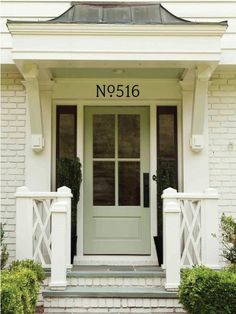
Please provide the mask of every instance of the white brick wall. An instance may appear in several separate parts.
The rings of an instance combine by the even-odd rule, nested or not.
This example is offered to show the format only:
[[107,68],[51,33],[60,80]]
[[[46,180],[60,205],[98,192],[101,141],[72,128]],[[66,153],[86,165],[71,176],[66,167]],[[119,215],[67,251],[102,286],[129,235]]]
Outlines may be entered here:
[[14,195],[17,187],[24,185],[25,157],[25,136],[26,114],[26,107],[24,87],[21,82],[22,78],[19,73],[2,73],[1,80],[1,175],[1,212],[2,222],[6,223],[5,227],[6,241],[10,256],[9,261],[15,257],[15,199]]
[[220,204],[220,208],[221,212],[228,212],[236,214],[236,73],[232,71],[233,72],[219,72],[214,75],[212,80],[212,84],[209,89],[209,130],[210,166],[210,186],[216,188],[221,195]]

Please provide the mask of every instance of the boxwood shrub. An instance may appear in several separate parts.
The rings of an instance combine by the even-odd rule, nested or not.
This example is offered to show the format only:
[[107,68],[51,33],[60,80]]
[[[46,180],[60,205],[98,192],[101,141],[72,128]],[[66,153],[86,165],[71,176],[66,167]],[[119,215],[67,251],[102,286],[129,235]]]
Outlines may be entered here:
[[38,281],[42,283],[43,281],[46,277],[45,273],[40,263],[34,262],[33,260],[27,259],[28,260],[23,260],[21,261],[17,260],[12,262],[11,267],[10,265],[9,270],[17,270],[22,268],[26,268],[32,270],[36,274],[37,278]]
[[35,313],[35,309],[39,291],[39,282],[43,280],[45,275],[41,266],[40,265],[29,260],[24,261],[17,261],[13,263],[9,269],[2,271],[1,300],[1,314],[30,314]]
[[190,314],[236,314],[236,274],[231,268],[231,271],[224,269],[220,271],[215,271],[203,266],[197,266],[190,269],[184,270],[182,274],[181,283],[178,294],[180,301],[186,311]]

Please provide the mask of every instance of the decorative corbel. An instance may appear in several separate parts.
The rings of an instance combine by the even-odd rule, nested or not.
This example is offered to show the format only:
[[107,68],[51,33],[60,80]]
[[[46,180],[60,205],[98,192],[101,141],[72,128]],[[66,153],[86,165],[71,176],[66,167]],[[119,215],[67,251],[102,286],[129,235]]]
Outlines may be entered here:
[[38,79],[39,71],[37,65],[33,64],[24,67],[24,76],[25,80],[23,83],[26,88],[27,95],[28,99],[29,113],[30,118],[31,136],[31,145],[32,149],[36,152],[41,152],[44,147],[43,126],[42,119],[42,115],[40,99],[39,84]]
[[205,112],[208,101],[208,88],[209,80],[213,72],[213,68],[208,65],[199,65],[196,69],[195,81],[193,95],[193,105],[192,124],[190,142],[190,146],[193,152],[201,152],[204,147],[204,131],[205,117],[206,119]]

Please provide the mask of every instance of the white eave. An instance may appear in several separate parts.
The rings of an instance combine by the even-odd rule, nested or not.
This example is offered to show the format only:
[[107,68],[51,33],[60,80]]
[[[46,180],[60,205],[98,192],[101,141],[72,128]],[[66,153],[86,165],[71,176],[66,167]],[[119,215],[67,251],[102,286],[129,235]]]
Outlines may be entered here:
[[12,22],[7,25],[13,38],[13,47],[12,52],[14,60],[141,60],[168,61],[182,61],[219,62],[221,55],[221,37],[225,33],[227,26],[220,24],[154,25],[97,24],[55,23],[14,23]]

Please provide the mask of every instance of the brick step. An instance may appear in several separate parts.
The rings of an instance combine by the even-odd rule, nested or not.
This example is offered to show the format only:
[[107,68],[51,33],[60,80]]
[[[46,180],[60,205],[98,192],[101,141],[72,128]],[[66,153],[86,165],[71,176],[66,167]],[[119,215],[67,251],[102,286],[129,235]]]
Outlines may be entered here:
[[[147,270],[142,270],[137,269],[133,270],[107,270],[77,270],[79,271],[73,269],[67,273],[67,279],[69,287],[84,287],[119,287],[123,286],[128,287],[163,287],[165,283],[165,272],[161,268],[157,268],[153,269],[148,268]],[[48,273],[48,277],[45,283],[44,287],[47,286],[50,280],[50,273]]]
[[67,289],[63,291],[53,291],[46,288],[43,293],[45,313],[115,313],[175,313],[185,313],[178,301],[177,296],[175,292],[168,292],[162,287],[157,288],[123,287],[67,287]]

